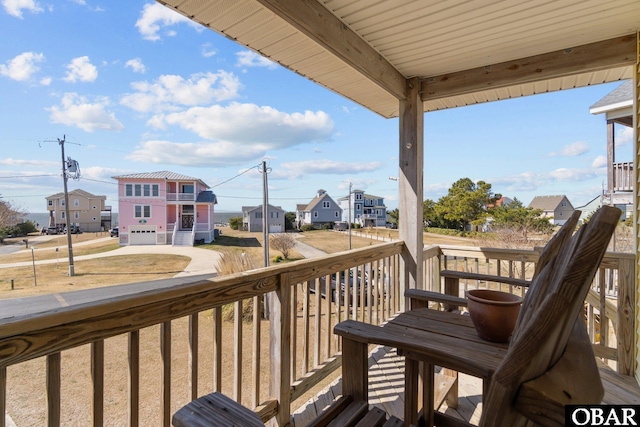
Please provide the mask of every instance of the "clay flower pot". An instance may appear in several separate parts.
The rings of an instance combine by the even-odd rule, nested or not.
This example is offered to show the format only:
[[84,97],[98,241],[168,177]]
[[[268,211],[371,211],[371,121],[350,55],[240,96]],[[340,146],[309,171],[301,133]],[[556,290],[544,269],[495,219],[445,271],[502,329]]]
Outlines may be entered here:
[[468,290],[466,296],[468,300],[468,310],[472,321],[479,337],[485,340],[493,342],[507,342],[513,332],[519,313],[522,301],[521,297],[509,293],[484,289]]

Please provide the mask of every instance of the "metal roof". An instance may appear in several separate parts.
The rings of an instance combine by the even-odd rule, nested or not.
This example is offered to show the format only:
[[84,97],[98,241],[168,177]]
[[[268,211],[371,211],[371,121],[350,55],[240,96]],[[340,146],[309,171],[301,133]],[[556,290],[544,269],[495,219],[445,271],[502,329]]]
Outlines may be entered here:
[[637,47],[636,33],[640,28],[640,0],[556,0],[552,1],[488,0],[466,1],[406,0],[156,0],[194,20],[385,117],[399,116],[399,101],[406,92],[407,79],[419,76],[424,111],[429,111],[578,87],[631,78]]
[[211,188],[206,184],[201,179],[180,174],[168,171],[161,171],[157,172],[151,172],[128,174],[111,177],[117,180],[121,179],[125,179],[154,180],[162,179],[170,181],[194,181],[198,182],[206,188]]

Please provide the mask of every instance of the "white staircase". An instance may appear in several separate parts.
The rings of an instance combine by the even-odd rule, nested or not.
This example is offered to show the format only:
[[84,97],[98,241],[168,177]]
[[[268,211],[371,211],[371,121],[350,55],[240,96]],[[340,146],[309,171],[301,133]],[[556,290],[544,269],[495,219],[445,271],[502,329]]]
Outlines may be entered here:
[[175,233],[175,237],[172,246],[193,246],[192,236],[192,232],[190,231],[178,231]]

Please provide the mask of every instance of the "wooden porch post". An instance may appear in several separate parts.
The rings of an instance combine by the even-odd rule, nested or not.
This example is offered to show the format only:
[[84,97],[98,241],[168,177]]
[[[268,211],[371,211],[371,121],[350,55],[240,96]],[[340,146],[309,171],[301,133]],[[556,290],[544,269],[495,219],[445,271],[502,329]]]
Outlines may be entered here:
[[613,120],[607,120],[607,192],[610,197],[614,191],[615,187],[614,178],[614,167],[613,165],[615,161],[615,138],[614,129],[615,125]]
[[283,272],[280,277],[278,289],[269,298],[270,306],[270,376],[269,395],[278,400],[278,408],[276,416],[269,422],[269,426],[287,427],[290,423],[291,385],[290,367],[291,361],[290,355],[291,345],[291,323],[292,319],[291,304],[291,287],[288,274]]
[[640,290],[638,286],[640,282],[640,237],[637,235],[640,230],[640,186],[639,182],[640,176],[640,154],[638,151],[640,148],[640,45],[640,31],[636,36],[636,63],[634,67],[633,80],[634,81],[633,90],[632,122],[633,128],[634,178],[634,232],[635,272],[635,304],[636,320],[635,327],[636,341],[635,355],[636,363],[632,370],[637,380],[640,384],[640,376],[637,367],[640,363],[640,338],[638,340],[640,324]]
[[[400,100],[400,106],[399,125],[400,129],[399,158],[400,165],[399,190],[399,238],[405,242],[405,248],[401,257],[401,291],[411,288],[423,289],[423,167],[424,163],[423,134],[423,105],[420,94],[420,82],[418,77],[407,80],[405,99]],[[401,309],[404,310],[405,299],[401,298]]]

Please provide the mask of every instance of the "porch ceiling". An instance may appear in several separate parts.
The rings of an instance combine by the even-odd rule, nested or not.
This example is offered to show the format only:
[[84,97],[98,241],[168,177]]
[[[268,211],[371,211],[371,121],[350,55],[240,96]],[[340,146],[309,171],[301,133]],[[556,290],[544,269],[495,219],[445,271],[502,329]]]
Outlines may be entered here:
[[550,1],[490,0],[475,1],[395,0],[156,0],[161,3],[308,78],[386,117],[398,116],[398,99],[404,98],[406,77],[423,77],[421,91],[425,111],[429,111],[631,78],[636,49],[636,31],[640,30],[640,2],[636,0],[558,0]]

